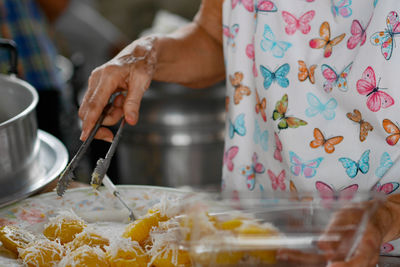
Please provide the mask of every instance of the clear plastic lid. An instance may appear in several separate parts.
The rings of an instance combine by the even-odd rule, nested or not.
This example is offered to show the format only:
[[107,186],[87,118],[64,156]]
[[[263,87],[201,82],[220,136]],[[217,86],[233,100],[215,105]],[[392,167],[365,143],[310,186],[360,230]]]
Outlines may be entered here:
[[325,266],[331,260],[345,260],[352,256],[359,243],[370,218],[386,197],[381,194],[368,192],[366,193],[353,193],[347,196],[326,196],[318,194],[310,194],[294,195],[290,193],[273,194],[268,198],[262,198],[220,199],[214,194],[197,195],[188,201],[184,213],[181,217],[181,228],[186,229],[181,242],[181,248],[188,250],[196,266]]

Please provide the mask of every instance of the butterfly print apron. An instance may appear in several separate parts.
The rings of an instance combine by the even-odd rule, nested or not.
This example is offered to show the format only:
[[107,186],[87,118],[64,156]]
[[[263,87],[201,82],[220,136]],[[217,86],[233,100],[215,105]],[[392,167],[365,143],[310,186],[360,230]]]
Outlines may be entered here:
[[[400,0],[321,0],[317,1],[301,0],[225,0],[223,6],[223,36],[227,83],[226,103],[227,117],[222,186],[224,194],[233,194],[239,197],[249,194],[260,197],[272,192],[309,191],[320,193],[323,198],[341,198],[355,192],[373,190],[391,194],[400,193],[400,166],[398,162],[400,155],[400,77]],[[390,242],[383,246],[382,251],[387,254],[400,255],[400,242]]]

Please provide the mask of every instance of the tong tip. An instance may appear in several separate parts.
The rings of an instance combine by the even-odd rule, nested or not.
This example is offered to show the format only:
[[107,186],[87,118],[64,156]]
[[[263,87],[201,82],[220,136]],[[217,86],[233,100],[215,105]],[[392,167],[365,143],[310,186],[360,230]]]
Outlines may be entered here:
[[63,195],[68,187],[70,182],[73,178],[73,173],[69,172],[68,172],[65,170],[64,170],[59,177],[58,183],[57,184],[56,191],[58,196],[63,196]]
[[91,177],[91,184],[94,189],[98,189],[98,188],[101,184],[104,177],[106,173],[106,167],[104,164],[104,160],[103,158],[99,158],[97,162],[94,170]]

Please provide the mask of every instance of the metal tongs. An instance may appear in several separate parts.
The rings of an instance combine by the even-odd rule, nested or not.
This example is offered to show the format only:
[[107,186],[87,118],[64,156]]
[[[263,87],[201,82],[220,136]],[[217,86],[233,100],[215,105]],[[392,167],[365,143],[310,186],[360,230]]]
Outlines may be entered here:
[[[112,182],[108,177],[106,173],[110,165],[110,163],[120,139],[123,128],[125,124],[125,119],[122,118],[117,131],[113,140],[105,157],[98,160],[95,168],[92,174],[91,183],[92,187],[97,190],[102,183],[109,189],[114,196],[118,198],[121,203],[129,212],[129,217],[132,222],[136,219],[133,212],[122,198],[120,193]],[[84,141],[73,158],[62,173],[60,175],[56,190],[58,195],[62,196],[65,192],[74,176],[74,171],[83,156],[86,152],[90,144],[93,140],[104,119],[112,105],[112,104],[117,94],[111,96],[109,101],[90,133],[88,138]]]

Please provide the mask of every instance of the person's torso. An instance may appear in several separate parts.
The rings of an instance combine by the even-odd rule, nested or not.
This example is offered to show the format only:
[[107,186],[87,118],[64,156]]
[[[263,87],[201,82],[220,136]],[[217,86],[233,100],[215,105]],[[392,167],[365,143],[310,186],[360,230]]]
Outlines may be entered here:
[[259,194],[270,191],[325,191],[337,196],[342,192],[370,190],[379,180],[377,190],[394,192],[399,186],[398,166],[396,162],[400,155],[398,116],[400,109],[400,89],[395,75],[399,75],[400,49],[396,42],[400,42],[397,34],[400,30],[400,20],[397,16],[400,12],[400,2],[393,0],[376,2],[372,0],[334,1],[329,0],[319,1],[296,0],[284,1],[267,1],[225,0],[223,7],[224,46],[227,80],[227,121],[223,176],[223,188],[228,191],[234,190]]

